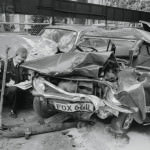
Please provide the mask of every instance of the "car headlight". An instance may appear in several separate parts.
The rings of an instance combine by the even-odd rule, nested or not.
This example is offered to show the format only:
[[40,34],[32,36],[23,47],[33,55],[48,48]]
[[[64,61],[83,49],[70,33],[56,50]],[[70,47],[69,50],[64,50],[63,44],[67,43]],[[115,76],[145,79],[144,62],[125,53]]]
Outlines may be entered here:
[[44,83],[39,83],[38,86],[38,88],[42,90],[43,91],[45,91],[45,87]]
[[40,93],[42,92],[42,94],[45,90],[45,84],[43,82],[42,78],[37,78],[33,80],[33,85],[34,89]]

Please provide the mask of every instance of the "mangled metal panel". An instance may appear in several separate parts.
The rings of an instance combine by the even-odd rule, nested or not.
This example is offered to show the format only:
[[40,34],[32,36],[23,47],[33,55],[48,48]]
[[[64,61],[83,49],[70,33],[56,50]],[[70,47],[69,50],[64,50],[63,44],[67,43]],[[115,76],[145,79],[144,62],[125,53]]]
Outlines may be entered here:
[[83,76],[95,78],[98,78],[99,69],[105,64],[109,57],[111,57],[114,59],[115,59],[112,54],[111,52],[97,53],[93,53],[75,52],[71,52],[69,53],[63,53],[52,56],[44,57],[40,59],[35,60],[26,62],[22,66],[29,69],[39,72],[39,73],[48,75],[53,76],[61,76],[70,75]]

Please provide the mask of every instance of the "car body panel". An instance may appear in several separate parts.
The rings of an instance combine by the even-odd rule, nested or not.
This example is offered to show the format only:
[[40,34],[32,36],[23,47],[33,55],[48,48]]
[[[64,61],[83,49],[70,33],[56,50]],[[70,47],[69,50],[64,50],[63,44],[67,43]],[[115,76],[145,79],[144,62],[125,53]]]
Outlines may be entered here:
[[98,74],[99,70],[106,62],[111,55],[112,54],[111,52],[99,53],[92,53],[74,52],[70,52],[68,53],[63,53],[52,56],[50,56],[35,60],[26,62],[22,66],[24,67],[38,72],[44,74],[51,76],[59,76],[74,75],[98,78]]

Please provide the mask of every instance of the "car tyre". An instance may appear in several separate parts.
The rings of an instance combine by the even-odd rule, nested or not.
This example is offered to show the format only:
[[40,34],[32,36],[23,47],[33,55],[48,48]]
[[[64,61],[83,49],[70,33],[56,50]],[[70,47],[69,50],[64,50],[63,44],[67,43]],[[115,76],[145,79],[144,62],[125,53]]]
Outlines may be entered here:
[[133,119],[132,115],[128,114],[120,113],[118,117],[117,118],[113,118],[111,124],[112,130],[113,128],[114,134],[115,132],[121,134],[122,134],[126,133],[129,129],[131,124],[132,124]]

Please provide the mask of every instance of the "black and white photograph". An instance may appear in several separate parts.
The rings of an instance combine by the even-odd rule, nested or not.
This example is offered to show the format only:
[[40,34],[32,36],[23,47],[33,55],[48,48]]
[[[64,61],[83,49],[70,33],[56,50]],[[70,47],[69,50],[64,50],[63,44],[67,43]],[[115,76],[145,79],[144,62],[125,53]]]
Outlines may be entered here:
[[150,150],[150,0],[0,0],[0,150],[143,150]]

